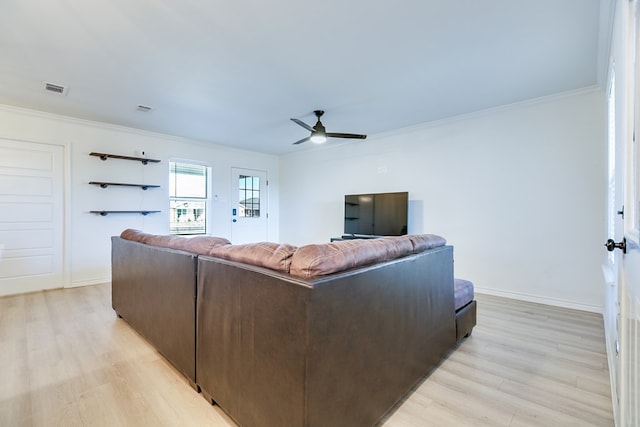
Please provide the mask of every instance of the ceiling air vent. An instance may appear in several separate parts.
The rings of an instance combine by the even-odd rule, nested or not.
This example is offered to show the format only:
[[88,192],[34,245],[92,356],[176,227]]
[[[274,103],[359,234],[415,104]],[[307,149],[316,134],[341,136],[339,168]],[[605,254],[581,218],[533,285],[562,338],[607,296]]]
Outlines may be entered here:
[[62,95],[66,95],[68,90],[68,88],[62,85],[60,85],[44,81],[43,82],[43,87],[44,91],[51,93]]

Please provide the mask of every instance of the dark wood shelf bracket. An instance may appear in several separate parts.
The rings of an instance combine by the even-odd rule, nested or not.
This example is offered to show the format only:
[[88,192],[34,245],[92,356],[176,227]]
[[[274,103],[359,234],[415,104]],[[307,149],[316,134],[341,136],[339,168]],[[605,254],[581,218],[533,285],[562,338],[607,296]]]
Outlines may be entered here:
[[89,184],[96,185],[100,186],[102,188],[106,188],[109,186],[119,186],[138,187],[142,189],[142,190],[146,190],[149,188],[158,188],[161,186],[159,185],[137,184],[125,183],[108,182],[96,181],[90,181]]
[[105,161],[109,158],[128,160],[139,161],[144,165],[151,163],[158,163],[162,160],[155,159],[151,159],[143,157],[139,157],[127,156],[111,154],[95,152],[91,152],[89,155],[99,157],[101,160]]
[[115,210],[103,210],[101,211],[90,211],[90,213],[94,213],[99,215],[102,216],[106,216],[109,214],[140,214],[144,216],[154,213],[159,213],[162,211],[154,210],[131,210],[127,211]]

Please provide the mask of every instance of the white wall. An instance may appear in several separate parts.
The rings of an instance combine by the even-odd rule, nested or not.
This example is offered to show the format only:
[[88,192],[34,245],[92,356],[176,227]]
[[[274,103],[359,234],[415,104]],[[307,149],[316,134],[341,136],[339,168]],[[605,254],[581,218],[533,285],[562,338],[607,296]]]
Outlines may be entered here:
[[315,148],[282,157],[280,162],[281,214],[281,240],[295,244],[328,241],[331,236],[339,236],[343,229],[343,196],[349,193],[410,191],[409,233],[440,233],[455,247],[455,275],[473,280],[479,291],[552,304],[600,311],[602,303],[601,264],[605,234],[606,170],[605,99],[602,91],[593,89],[501,108],[446,122],[422,126],[360,142]]
[[[210,162],[213,172],[213,193],[219,196],[213,207],[212,235],[231,237],[229,210],[231,166],[268,171],[269,177],[269,240],[300,244],[325,241],[342,233],[344,193],[410,191],[409,233],[441,233],[455,248],[456,276],[472,279],[480,291],[554,304],[597,310],[601,307],[601,265],[605,228],[605,202],[606,162],[604,93],[593,90],[497,109],[452,121],[422,126],[357,142],[300,149],[304,151],[279,158],[161,135],[4,106],[0,106],[0,137],[27,141],[60,144],[67,146],[69,168],[66,242],[67,250],[68,284],[72,286],[103,282],[110,279],[110,237],[129,227],[163,233],[168,229],[166,182],[169,157],[193,159]],[[150,157],[161,159],[160,165],[142,166],[135,162],[109,160],[105,163],[87,154],[92,150],[132,155],[143,148]],[[160,183],[164,189],[142,191],[135,189],[103,189],[87,184],[91,180],[105,180]],[[87,211],[114,208],[121,209],[162,209],[162,215],[96,216]]]
[[[0,137],[25,141],[66,145],[68,172],[65,212],[67,223],[65,235],[67,278],[65,286],[77,286],[110,281],[110,237],[119,234],[124,228],[134,228],[156,233],[168,234],[168,161],[171,157],[207,162],[212,168],[212,194],[218,195],[217,201],[212,203],[212,215],[209,222],[209,234],[231,238],[230,198],[232,166],[267,171],[269,179],[269,240],[277,241],[279,237],[278,207],[279,203],[278,174],[278,159],[274,156],[239,150],[147,132],[0,105]],[[135,156],[137,150],[145,150],[148,157],[160,159],[161,163],[144,165],[138,162],[111,159],[104,161],[88,155],[91,151]],[[110,187],[106,189],[87,184],[91,181],[105,181],[160,184],[162,188],[143,191],[139,189]],[[89,213],[90,210],[161,210],[162,214],[138,215],[109,215],[104,217]]]

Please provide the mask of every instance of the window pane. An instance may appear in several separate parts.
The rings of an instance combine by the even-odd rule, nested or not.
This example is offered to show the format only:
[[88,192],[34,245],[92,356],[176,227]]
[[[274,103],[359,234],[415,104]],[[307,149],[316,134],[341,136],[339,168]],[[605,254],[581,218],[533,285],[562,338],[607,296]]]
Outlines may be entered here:
[[169,192],[170,198],[170,234],[206,234],[206,217],[208,174],[208,167],[197,164],[170,162]]
[[170,234],[206,234],[206,201],[200,201],[173,199],[170,202]]
[[207,167],[202,165],[179,163],[170,163],[170,197],[193,198],[207,198]]
[[260,188],[259,177],[241,175],[239,181],[239,201],[238,212],[241,217],[260,217]]
[[169,184],[169,196],[172,197],[176,197],[176,191],[175,178],[175,174],[171,172],[170,171]]

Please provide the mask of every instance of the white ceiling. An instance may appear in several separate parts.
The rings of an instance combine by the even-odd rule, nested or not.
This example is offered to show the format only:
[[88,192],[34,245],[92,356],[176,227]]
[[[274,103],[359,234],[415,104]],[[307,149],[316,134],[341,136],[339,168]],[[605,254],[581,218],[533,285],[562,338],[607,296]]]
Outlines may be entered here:
[[[314,125],[313,109],[326,109],[323,121],[328,131],[375,134],[502,105],[600,84],[607,61],[611,0],[326,0],[318,2],[287,0],[237,0],[233,1],[173,0],[2,0],[0,8],[0,103],[132,127],[268,153],[278,154],[314,148],[311,144],[291,145],[309,133],[289,120],[292,116]],[[42,81],[68,86],[67,96],[53,95],[42,90]],[[154,107],[148,114],[136,110],[139,104]]]

